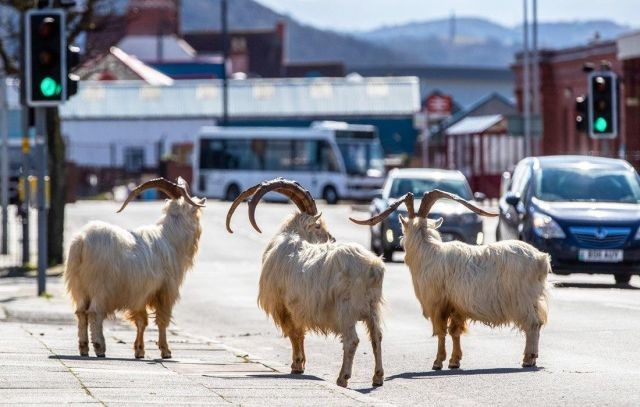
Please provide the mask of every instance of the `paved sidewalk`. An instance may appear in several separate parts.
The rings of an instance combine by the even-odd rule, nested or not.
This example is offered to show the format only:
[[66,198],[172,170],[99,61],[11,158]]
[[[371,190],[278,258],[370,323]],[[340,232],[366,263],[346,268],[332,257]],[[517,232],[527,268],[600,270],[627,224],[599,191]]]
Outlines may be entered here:
[[194,337],[175,329],[170,332],[168,338],[174,359],[161,360],[156,344],[157,332],[150,324],[145,336],[146,359],[134,360],[132,344],[136,334],[131,327],[116,320],[105,323],[105,337],[107,341],[107,358],[83,357],[78,356],[76,328],[69,302],[61,293],[61,284],[50,284],[49,291],[55,293],[52,298],[34,298],[28,290],[34,290],[33,281],[2,279],[0,283],[0,309],[4,308],[4,316],[0,311],[0,405],[15,404],[43,404],[90,403],[106,405],[149,404],[274,406],[280,405],[333,406],[369,405],[383,405],[374,399],[351,390],[341,388],[313,376],[296,376],[287,374],[284,367],[254,358],[241,351],[229,348],[220,342]]

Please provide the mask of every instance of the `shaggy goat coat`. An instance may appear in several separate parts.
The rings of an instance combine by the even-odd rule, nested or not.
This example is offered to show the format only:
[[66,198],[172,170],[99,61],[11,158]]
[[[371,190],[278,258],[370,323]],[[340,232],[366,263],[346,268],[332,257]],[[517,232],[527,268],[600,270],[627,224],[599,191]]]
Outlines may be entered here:
[[408,224],[403,226],[405,234],[403,243],[406,251],[405,262],[411,271],[415,293],[422,306],[424,315],[428,317],[444,307],[469,319],[494,327],[514,323],[519,329],[526,331],[547,323],[547,294],[545,286],[546,278],[551,269],[549,256],[521,241],[504,241],[481,246],[473,246],[458,242],[443,243],[438,232],[428,223],[433,221],[419,218],[407,219]]
[[305,234],[303,225],[305,214],[298,214],[287,220],[282,230],[270,243],[264,251],[262,273],[260,278],[258,304],[270,316],[279,327],[283,326],[289,317],[297,327],[326,334],[330,333],[342,334],[355,325],[355,323],[379,314],[382,301],[382,285],[384,274],[384,264],[378,257],[374,256],[359,245],[339,243],[310,243],[301,236]]
[[199,208],[180,198],[167,201],[163,209],[163,215],[155,225],[144,226],[132,231],[100,221],[89,222],[71,241],[64,278],[67,288],[75,304],[79,327],[79,346],[81,355],[88,355],[87,325],[91,324],[91,341],[97,356],[104,356],[106,347],[102,330],[102,322],[105,316],[113,315],[116,311],[127,311],[126,317],[136,325],[138,332],[134,347],[136,357],[144,357],[144,330],[147,325],[147,308],[154,310],[159,331],[158,345],[164,358],[172,357],[166,338],[166,328],[169,324],[173,307],[179,296],[179,290],[187,271],[192,267],[201,233]]

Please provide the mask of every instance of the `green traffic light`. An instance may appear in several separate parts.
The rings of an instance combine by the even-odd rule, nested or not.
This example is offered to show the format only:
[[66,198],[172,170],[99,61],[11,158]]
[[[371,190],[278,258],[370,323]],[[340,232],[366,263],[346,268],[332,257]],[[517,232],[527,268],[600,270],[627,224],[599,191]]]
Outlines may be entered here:
[[48,97],[58,96],[61,92],[61,85],[54,80],[54,79],[50,77],[46,77],[40,81],[40,90],[43,96]]
[[596,131],[601,133],[606,131],[608,124],[606,119],[602,117],[598,117],[595,121],[594,123],[594,127]]

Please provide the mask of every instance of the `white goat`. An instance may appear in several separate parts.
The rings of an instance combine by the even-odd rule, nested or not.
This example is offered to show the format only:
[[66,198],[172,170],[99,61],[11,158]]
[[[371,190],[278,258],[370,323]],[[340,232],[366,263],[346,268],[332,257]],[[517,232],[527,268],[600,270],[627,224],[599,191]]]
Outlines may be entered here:
[[400,216],[404,237],[402,243],[406,252],[405,261],[411,271],[415,293],[423,309],[423,315],[432,322],[434,336],[438,336],[438,350],[433,366],[434,370],[440,370],[446,357],[445,340],[447,328],[453,340],[453,350],[448,368],[459,368],[462,356],[459,336],[465,332],[467,320],[478,321],[492,327],[513,324],[527,335],[522,367],[535,366],[538,355],[539,331],[547,319],[547,296],[545,286],[546,278],[551,269],[549,256],[526,243],[514,240],[499,242],[482,246],[474,246],[459,242],[443,243],[437,229],[442,224],[442,218],[436,220],[426,219],[430,209],[438,199],[446,198],[455,200],[477,213],[486,216],[497,216],[485,211],[457,196],[439,190],[435,190],[424,194],[417,216],[414,210],[412,193],[406,194],[383,212],[371,219],[360,221],[352,219],[356,224],[373,225],[381,221],[404,202],[408,210],[408,218]]
[[330,333],[340,335],[343,345],[343,361],[337,384],[344,387],[351,376],[353,360],[359,340],[356,331],[356,323],[361,320],[366,323],[371,339],[375,361],[373,386],[382,386],[384,378],[381,351],[381,323],[380,319],[384,265],[382,261],[359,245],[337,243],[328,231],[311,195],[297,183],[280,178],[257,185],[245,191],[234,201],[227,215],[227,229],[231,234],[230,221],[237,206],[245,199],[253,195],[249,205],[249,218],[255,229],[260,232],[255,220],[255,209],[262,196],[270,191],[281,193],[293,201],[301,211],[286,220],[281,227],[280,231],[270,242],[263,253],[258,300],[259,305],[273,320],[292,344],[292,374],[304,373],[306,359],[304,349],[304,339],[306,331],[312,331],[326,335]]
[[166,329],[170,321],[172,309],[179,296],[179,290],[187,270],[192,267],[201,233],[200,218],[200,208],[204,206],[205,199],[191,198],[186,183],[179,177],[178,184],[159,178],[144,183],[133,190],[118,212],[122,211],[132,199],[147,189],[156,188],[170,197],[163,209],[163,215],[155,225],[142,226],[132,232],[104,222],[90,222],[74,238],[70,247],[65,274],[66,287],[75,304],[78,321],[79,353],[83,356],[89,356],[87,324],[91,324],[91,338],[96,356],[104,358],[106,349],[102,325],[105,317],[119,310],[127,311],[126,316],[138,329],[133,351],[136,358],[144,357],[144,331],[148,322],[147,307],[155,311],[156,321],[159,331],[158,344],[162,358],[171,358],[171,353],[166,338]]

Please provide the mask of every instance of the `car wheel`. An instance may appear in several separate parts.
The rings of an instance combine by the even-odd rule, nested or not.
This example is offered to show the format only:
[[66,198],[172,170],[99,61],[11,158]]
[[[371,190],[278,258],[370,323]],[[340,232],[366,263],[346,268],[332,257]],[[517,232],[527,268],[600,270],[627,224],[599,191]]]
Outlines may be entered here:
[[386,262],[392,262],[393,260],[393,256],[394,250],[389,248],[383,247],[383,260]]
[[323,189],[323,193],[322,195],[323,199],[327,202],[327,204],[333,205],[337,203],[338,199],[338,196],[336,191],[334,187],[332,186],[327,186]]
[[631,278],[631,274],[629,273],[621,273],[623,274],[618,274],[614,275],[616,283],[617,284],[628,284]]
[[235,184],[231,184],[227,189],[225,195],[225,201],[233,201],[237,198],[240,193],[239,187]]

